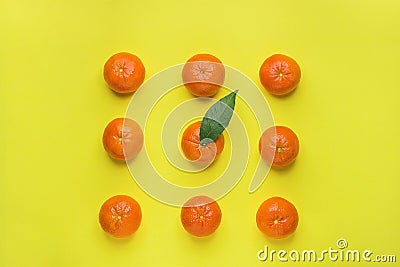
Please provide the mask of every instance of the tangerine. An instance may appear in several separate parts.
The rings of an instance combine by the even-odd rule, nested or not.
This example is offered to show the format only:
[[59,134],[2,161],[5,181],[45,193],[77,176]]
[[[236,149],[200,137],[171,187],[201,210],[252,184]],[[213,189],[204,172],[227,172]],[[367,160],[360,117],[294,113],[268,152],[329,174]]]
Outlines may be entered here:
[[292,163],[296,158],[299,152],[299,141],[297,136],[290,128],[283,126],[274,126],[269,128],[264,132],[260,138],[259,143],[259,151],[262,158],[267,162],[272,164],[272,166],[286,166]]
[[225,69],[220,60],[216,57],[212,55],[208,54],[198,54],[191,57],[185,64],[182,71],[182,79],[185,86],[193,95],[198,96],[205,97],[209,97],[215,95],[219,89],[223,85],[225,78]]
[[198,237],[202,237],[210,235],[216,231],[220,224],[222,216],[221,210],[217,202],[211,198],[207,196],[197,196],[188,200],[184,205],[181,210],[181,222],[185,230],[189,233],[193,235]]
[[140,58],[135,55],[125,52],[120,52],[110,57],[106,62],[104,66],[103,75],[106,82],[110,88],[114,91],[118,93],[131,93],[136,91],[140,86],[143,82],[145,77],[145,68]]
[[104,148],[111,157],[117,160],[130,160],[134,158],[139,153],[142,148],[144,138],[143,133],[138,123],[131,119],[127,118],[117,118],[109,122],[104,131],[102,140]]
[[128,237],[137,231],[141,223],[142,215],[140,206],[137,201],[129,196],[125,195],[117,195],[112,197],[105,201],[101,207],[99,214],[99,221],[101,226],[104,231],[110,234],[115,237],[120,238]]
[[193,123],[186,128],[182,136],[181,145],[182,150],[185,156],[188,160],[195,161],[202,163],[210,163],[217,159],[218,156],[220,155],[224,148],[224,137],[222,133],[215,141],[208,144],[204,146],[200,143],[200,131],[201,121]]
[[301,71],[299,66],[297,62],[293,59],[285,55],[279,54],[274,54],[266,59],[261,66],[259,73],[260,80],[265,89],[272,94],[277,95],[282,95],[287,94],[294,90],[297,86],[300,80],[301,76]]
[[286,237],[290,235],[296,230],[299,220],[297,211],[294,205],[287,200],[281,197],[271,197],[263,202],[260,206],[257,212],[256,217],[256,222],[259,230],[269,237],[278,239]]

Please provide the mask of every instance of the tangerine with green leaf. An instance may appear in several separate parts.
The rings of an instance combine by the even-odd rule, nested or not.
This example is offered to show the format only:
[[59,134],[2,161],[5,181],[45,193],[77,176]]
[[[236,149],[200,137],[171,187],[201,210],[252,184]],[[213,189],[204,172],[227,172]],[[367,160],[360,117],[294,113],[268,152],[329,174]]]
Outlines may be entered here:
[[191,161],[197,161],[201,163],[210,163],[216,160],[222,152],[224,148],[224,135],[222,134],[214,141],[205,145],[201,144],[200,135],[200,131],[201,121],[197,121],[188,126],[185,130],[182,136],[181,145],[182,151],[187,159]]
[[232,117],[234,108],[237,91],[234,91],[219,100],[210,107],[203,118],[201,122],[199,121],[192,124],[184,131],[181,141],[181,148],[183,153],[188,160],[195,161],[201,163],[211,163],[222,153],[224,146],[224,137],[223,132],[228,125]]

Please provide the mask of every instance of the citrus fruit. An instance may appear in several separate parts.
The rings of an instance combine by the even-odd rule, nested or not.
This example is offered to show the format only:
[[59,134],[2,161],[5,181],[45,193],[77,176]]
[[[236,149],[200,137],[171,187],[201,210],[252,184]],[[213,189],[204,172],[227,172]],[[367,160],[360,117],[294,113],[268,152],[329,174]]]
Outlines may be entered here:
[[261,66],[259,73],[260,80],[265,89],[272,94],[277,95],[282,95],[287,94],[294,90],[297,86],[300,80],[301,76],[301,71],[299,66],[297,62],[293,59],[285,55],[279,54],[274,54],[266,59]]
[[200,132],[201,120],[188,126],[183,133],[181,141],[181,147],[182,151],[187,159],[192,161],[196,161],[202,163],[210,163],[214,161],[220,155],[223,150],[224,146],[224,137],[222,133],[215,141],[208,144],[204,146],[200,143]]
[[259,149],[261,157],[267,162],[272,164],[272,166],[286,166],[292,163],[296,158],[299,152],[299,141],[297,135],[289,128],[285,126],[274,126],[267,129],[262,135],[259,141]]
[[139,125],[134,120],[127,118],[117,118],[109,122],[104,131],[102,140],[104,148],[111,157],[118,160],[129,160],[134,158],[140,151],[143,145],[143,140],[144,138],[143,133]]
[[198,237],[202,237],[210,235],[216,231],[220,224],[222,216],[221,210],[217,202],[209,197],[205,196],[197,196],[188,200],[184,205],[181,210],[181,222],[185,230],[189,233],[193,235]]
[[99,221],[101,226],[104,231],[110,234],[115,237],[121,238],[130,236],[137,231],[141,223],[142,215],[140,206],[137,201],[129,196],[125,195],[117,195],[112,197],[105,201],[101,207],[99,214]]
[[207,97],[212,96],[217,93],[218,89],[223,85],[225,77],[225,69],[220,60],[214,56],[209,54],[197,54],[190,58],[185,64],[182,71],[182,79],[185,86],[193,95],[198,96]]
[[125,52],[122,52],[115,54],[108,59],[105,64],[103,73],[105,81],[112,90],[119,93],[131,93],[136,91],[140,86],[143,82],[145,77],[145,69],[143,64],[141,60],[135,55]]
[[283,198],[279,197],[273,197],[264,201],[260,206],[257,212],[256,217],[256,222],[259,230],[269,237],[274,238],[284,238],[292,234],[296,230],[298,223],[298,214],[296,209],[294,205],[287,200]]

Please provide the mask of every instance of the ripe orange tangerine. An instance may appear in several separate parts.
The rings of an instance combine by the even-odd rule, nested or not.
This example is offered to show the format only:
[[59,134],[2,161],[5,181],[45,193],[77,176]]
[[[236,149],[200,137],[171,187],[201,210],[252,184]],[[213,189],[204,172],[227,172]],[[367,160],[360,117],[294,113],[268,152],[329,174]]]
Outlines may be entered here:
[[99,214],[99,221],[101,226],[104,231],[110,234],[115,237],[120,238],[128,237],[137,231],[141,223],[142,217],[141,209],[139,203],[135,200],[129,196],[125,195],[117,195],[112,197],[105,201],[101,207]]
[[135,55],[125,52],[122,52],[115,54],[108,59],[104,66],[103,75],[106,82],[111,89],[116,92],[121,93],[131,93],[136,91],[140,86],[143,82],[145,77],[145,68],[140,58]]
[[259,73],[259,77],[262,84],[266,90],[272,94],[277,95],[284,95],[289,93],[295,89],[300,81],[301,75],[301,71],[299,66],[297,62],[293,59],[285,55],[279,54],[275,54],[266,59],[261,66]]
[[266,162],[271,163],[272,159],[272,166],[286,166],[292,163],[296,158],[299,152],[299,141],[297,135],[289,128],[285,126],[275,126],[269,128],[264,132],[260,138],[259,143],[259,151],[261,156]]
[[190,58],[186,63],[183,68],[182,73],[182,79],[185,86],[193,95],[197,96],[208,97],[212,96],[218,92],[219,88],[223,85],[225,78],[225,69],[220,60],[216,57],[212,55],[208,54],[197,54]]
[[141,128],[137,122],[131,119],[127,118],[116,118],[109,123],[104,130],[102,139],[104,148],[109,155],[113,158],[117,160],[129,160],[134,158],[140,151],[142,149],[144,137]]
[[186,128],[182,136],[181,143],[181,147],[182,151],[187,159],[192,161],[196,161],[202,163],[210,163],[216,160],[223,150],[224,148],[224,137],[222,133],[215,141],[204,146],[200,144],[200,131],[201,121],[197,122],[193,123]]
[[215,232],[219,226],[221,221],[222,215],[221,210],[217,202],[207,196],[197,196],[188,200],[184,205],[181,210],[181,222],[185,230],[192,235],[199,237],[203,237],[208,236]]
[[256,217],[256,222],[258,227],[260,231],[269,237],[278,239],[286,237],[290,235],[296,230],[299,220],[297,211],[294,205],[287,200],[281,197],[271,197],[263,202],[260,206],[257,212]]

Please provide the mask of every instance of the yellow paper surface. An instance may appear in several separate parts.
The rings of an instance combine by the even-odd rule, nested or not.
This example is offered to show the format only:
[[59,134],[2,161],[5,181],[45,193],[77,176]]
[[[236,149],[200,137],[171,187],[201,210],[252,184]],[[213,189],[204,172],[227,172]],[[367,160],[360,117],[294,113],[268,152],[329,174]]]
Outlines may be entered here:
[[[0,116],[1,120],[0,177],[0,266],[239,266],[290,266],[289,251],[316,250],[318,257],[323,250],[335,249],[344,253],[349,250],[372,251],[371,260],[380,255],[400,255],[398,244],[400,212],[398,153],[400,149],[399,100],[400,21],[398,13],[400,2],[387,0],[379,1],[221,1],[161,1],[61,0],[11,1],[0,2]],[[300,138],[300,152],[295,164],[283,170],[271,169],[266,180],[254,194],[247,193],[252,171],[248,170],[235,188],[219,201],[223,213],[221,226],[213,236],[201,239],[189,236],[180,225],[180,209],[162,204],[142,191],[132,178],[126,164],[112,161],[103,150],[101,139],[104,127],[114,118],[124,116],[132,96],[120,96],[108,89],[102,77],[103,66],[108,57],[120,51],[127,51],[140,56],[146,68],[146,79],[168,67],[182,63],[196,53],[210,53],[220,58],[222,62],[239,70],[255,82],[268,102],[276,124],[290,126]],[[98,221],[98,212],[103,201],[115,194],[129,194],[141,204],[143,215],[142,225],[133,237],[121,240],[110,237],[101,230]],[[255,225],[255,214],[260,203],[271,196],[284,196],[297,207],[300,219],[295,235],[283,240],[271,240],[261,234]],[[275,53],[283,53],[296,59],[302,70],[302,79],[296,91],[287,97],[274,97],[263,90],[258,77],[258,70],[264,59]],[[156,145],[160,140],[160,120],[178,103],[192,97],[182,89],[174,98],[166,98],[156,107],[161,116],[151,115],[146,134],[146,146],[162,172],[167,169]],[[258,158],[259,128],[243,105],[236,111],[245,116],[250,148],[249,166],[254,169]],[[256,254],[267,246],[269,250],[286,250],[286,263],[275,256],[262,263]],[[342,263],[340,257],[335,262],[326,255],[322,263],[332,266]],[[217,164],[209,173],[216,174],[222,172],[225,164]],[[339,250],[337,242],[341,237],[348,242],[347,248]],[[223,153],[218,163],[227,163],[229,153]],[[300,259],[299,266],[309,266],[316,263]],[[361,258],[359,263],[347,263],[356,266],[368,264]],[[215,97],[221,98],[227,91],[221,90]]]

